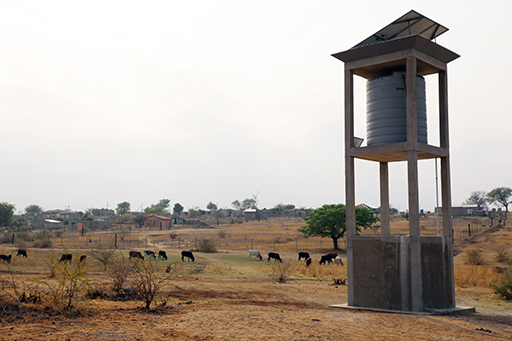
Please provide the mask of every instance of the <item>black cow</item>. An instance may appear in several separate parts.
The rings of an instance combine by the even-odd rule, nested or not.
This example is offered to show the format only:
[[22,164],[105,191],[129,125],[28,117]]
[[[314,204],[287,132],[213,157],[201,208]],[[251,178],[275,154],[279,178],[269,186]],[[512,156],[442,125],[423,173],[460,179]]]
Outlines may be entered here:
[[182,255],[181,260],[184,261],[184,257],[186,257],[190,260],[188,261],[192,260],[193,263],[195,259],[195,258],[192,252],[193,251],[182,251],[181,254]]
[[333,252],[329,252],[328,254],[324,255],[321,256],[321,260],[320,260],[319,264],[323,264],[327,262],[328,263],[332,263],[333,259],[335,259],[337,256],[337,254]]
[[1,254],[0,255],[0,259],[4,261],[5,263],[10,264],[12,256],[10,253],[8,256]]
[[61,257],[60,261],[62,262],[69,261],[70,265],[71,264],[72,258],[72,254],[63,254]]
[[154,252],[154,251],[149,250],[145,250],[144,252],[145,256],[151,257],[156,260],[156,256]]
[[163,259],[167,260],[167,256],[165,251],[159,251],[158,254],[158,259]]
[[281,259],[279,254],[274,252],[269,252],[268,255],[268,260],[266,261],[271,261],[269,260],[273,259],[282,263],[282,259]]
[[17,255],[15,256],[19,256],[28,257],[26,250],[19,249],[17,252]]
[[310,259],[310,256],[308,252],[299,252],[298,255],[298,257],[299,255],[298,260],[301,260],[303,257],[306,261],[309,257]]

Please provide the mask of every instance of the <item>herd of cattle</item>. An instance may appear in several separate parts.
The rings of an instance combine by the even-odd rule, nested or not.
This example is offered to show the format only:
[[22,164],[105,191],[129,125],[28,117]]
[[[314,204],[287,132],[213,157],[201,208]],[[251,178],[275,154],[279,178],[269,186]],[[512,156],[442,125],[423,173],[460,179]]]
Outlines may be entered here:
[[[165,251],[158,251],[158,257],[153,250],[145,250],[144,255],[138,251],[129,251],[129,259],[139,259],[144,260],[144,257],[147,257],[160,260],[167,260],[167,255]],[[333,261],[337,265],[344,265],[342,259],[334,252],[330,252],[325,255],[322,255],[318,264],[332,263]],[[298,260],[304,259],[307,267],[311,264],[312,260],[308,252],[298,252]],[[184,261],[186,257],[190,261],[194,262],[195,258],[192,251],[181,251],[181,260]],[[274,260],[277,262],[283,262],[279,254],[275,252],[268,252],[268,261]],[[260,260],[263,260],[261,252],[257,250],[249,250],[249,258],[255,257]],[[69,261],[70,265],[73,257],[72,254],[62,254],[60,261],[63,262]],[[0,254],[0,260],[2,260],[9,265],[13,256]],[[16,256],[28,257],[27,251],[25,250],[19,249]],[[79,263],[85,262],[87,257],[85,254],[79,257]]]
[[[342,258],[338,256],[336,252],[330,252],[325,255],[322,255],[319,264],[332,263],[334,259],[335,265],[344,265]],[[298,260],[304,259],[306,266],[309,266],[313,260],[308,252],[298,252]],[[274,261],[283,262],[279,254],[275,252],[269,252],[267,261],[276,260]],[[251,249],[249,252],[249,258],[255,257],[260,260],[263,260],[263,258],[260,251]]]

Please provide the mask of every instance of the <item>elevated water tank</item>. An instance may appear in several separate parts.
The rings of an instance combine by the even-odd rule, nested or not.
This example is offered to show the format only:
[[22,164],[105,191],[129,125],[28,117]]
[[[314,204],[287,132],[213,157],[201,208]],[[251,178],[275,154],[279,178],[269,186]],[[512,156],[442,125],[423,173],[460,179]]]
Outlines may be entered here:
[[[367,146],[375,145],[396,143],[407,141],[407,130],[406,85],[404,72],[394,72],[390,75],[376,76],[368,79],[367,84]],[[427,143],[426,100],[425,81],[423,77],[417,75],[417,110],[418,142]]]

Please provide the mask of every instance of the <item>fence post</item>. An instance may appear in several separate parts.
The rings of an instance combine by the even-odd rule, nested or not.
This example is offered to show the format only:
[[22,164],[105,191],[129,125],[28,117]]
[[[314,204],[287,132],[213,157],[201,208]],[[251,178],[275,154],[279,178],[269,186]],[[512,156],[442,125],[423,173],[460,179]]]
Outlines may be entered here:
[[197,244],[198,246],[197,241],[197,237],[195,238],[196,244],[196,249],[197,251],[198,247]]
[[117,248],[117,234],[115,234],[115,248]]
[[275,251],[275,239],[273,239],[273,251]]
[[255,249],[253,247],[253,239],[251,239],[251,250]]
[[15,235],[13,232],[12,240],[12,244],[14,244]]
[[296,240],[296,252],[298,252],[298,240]]
[[180,238],[178,235],[178,248],[180,248]]
[[468,237],[471,237],[471,231],[470,224],[468,224]]

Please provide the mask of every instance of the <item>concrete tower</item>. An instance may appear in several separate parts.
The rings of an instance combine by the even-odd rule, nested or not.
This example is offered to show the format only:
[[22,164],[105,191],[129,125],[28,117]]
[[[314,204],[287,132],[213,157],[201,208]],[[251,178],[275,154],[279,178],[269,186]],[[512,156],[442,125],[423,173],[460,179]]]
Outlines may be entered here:
[[[448,29],[414,11],[410,12],[347,51],[334,54],[335,58],[345,62],[345,161],[348,291],[348,307],[420,312],[455,309],[452,239],[450,168],[449,137],[447,64],[460,56],[437,44],[433,40]],[[367,79],[378,76],[388,75],[394,73],[403,73],[405,91],[406,125],[406,141],[356,147],[354,136],[354,101],[353,77],[356,75]],[[381,236],[356,236],[354,158],[380,162]],[[421,237],[420,232],[418,169],[418,159],[441,159],[442,215],[442,235],[438,237]],[[417,93],[417,77],[437,74],[439,82],[439,118],[440,146],[432,146],[418,140]],[[407,173],[409,213],[409,236],[393,236],[390,230],[388,162],[407,162]]]

